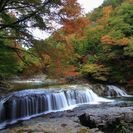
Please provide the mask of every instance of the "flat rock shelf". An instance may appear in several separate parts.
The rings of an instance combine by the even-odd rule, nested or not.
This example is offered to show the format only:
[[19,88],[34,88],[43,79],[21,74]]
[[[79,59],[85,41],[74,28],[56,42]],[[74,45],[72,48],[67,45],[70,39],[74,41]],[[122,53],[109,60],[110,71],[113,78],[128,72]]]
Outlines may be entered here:
[[[8,129],[1,130],[0,133],[9,133],[7,132],[14,133],[24,132],[28,133],[29,131],[32,132],[51,133],[104,133],[112,133],[114,132],[110,129],[113,129],[118,125],[121,120],[130,124],[132,124],[133,122],[133,108],[132,104],[128,105],[124,103],[118,103],[120,104],[116,104],[108,105],[110,104],[96,105],[83,105],[72,110],[62,111],[60,112],[50,113],[37,118],[31,119],[33,120],[23,121],[15,125],[10,126]],[[132,133],[133,129],[131,126],[130,133]]]

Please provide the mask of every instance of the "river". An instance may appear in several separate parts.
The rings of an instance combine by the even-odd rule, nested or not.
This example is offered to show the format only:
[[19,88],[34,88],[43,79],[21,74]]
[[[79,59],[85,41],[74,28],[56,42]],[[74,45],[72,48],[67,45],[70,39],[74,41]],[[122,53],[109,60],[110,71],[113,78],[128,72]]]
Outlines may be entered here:
[[72,110],[79,107],[83,106],[91,107],[97,105],[98,105],[102,106],[103,104],[110,105],[123,102],[128,103],[132,103],[133,99],[132,95],[128,95],[124,90],[125,89],[112,85],[101,86],[101,89],[104,93],[103,92],[104,96],[100,96],[94,92],[97,88],[96,87],[95,89],[93,85],[88,84],[84,84],[68,85],[57,85],[49,86],[42,82],[38,81],[28,81],[24,82],[24,81],[15,82],[16,88],[13,90],[17,90],[21,88],[22,90],[18,91],[14,91],[8,94],[7,94],[0,99],[0,129],[7,128],[8,126],[18,122],[21,121],[27,120],[38,116],[45,115],[50,113],[59,112],[67,110]]

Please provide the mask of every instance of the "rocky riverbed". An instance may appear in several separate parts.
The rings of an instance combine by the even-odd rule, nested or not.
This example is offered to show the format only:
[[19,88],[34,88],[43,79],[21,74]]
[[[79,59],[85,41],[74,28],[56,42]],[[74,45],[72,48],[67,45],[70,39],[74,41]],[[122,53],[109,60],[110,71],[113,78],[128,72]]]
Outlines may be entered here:
[[114,104],[108,104],[106,103],[98,105],[83,105],[72,110],[65,111],[47,114],[37,118],[35,118],[31,120],[26,121],[22,121],[17,124],[11,126],[6,129],[0,131],[0,133],[103,133],[132,133],[133,131],[133,104],[131,103],[129,104],[122,102]]
[[[90,104],[85,104],[75,108],[73,110],[69,110],[60,112],[56,112],[56,113],[52,112],[46,115],[46,114],[39,117],[30,119],[31,120],[23,121],[18,121],[18,123],[13,125],[9,126],[2,130],[0,130],[0,133],[132,133],[133,131],[133,98],[129,95],[127,95],[124,91],[120,90],[114,86],[108,86],[97,84],[98,85],[87,84],[83,87],[87,87],[92,90],[97,94],[101,96],[112,96],[115,98],[115,96],[126,95],[123,97],[118,97],[120,98],[114,100],[114,102],[97,104],[97,105]],[[70,87],[71,86],[62,85],[64,86],[58,86],[59,90],[62,90],[62,88],[66,90],[70,89],[70,91],[74,87],[75,89],[75,85]],[[78,87],[83,88],[81,87],[83,86],[78,84]],[[10,91],[5,91],[5,94],[8,92],[9,93]],[[1,94],[4,94],[3,90]],[[55,90],[55,85],[54,88]],[[6,87],[1,87],[4,88]]]

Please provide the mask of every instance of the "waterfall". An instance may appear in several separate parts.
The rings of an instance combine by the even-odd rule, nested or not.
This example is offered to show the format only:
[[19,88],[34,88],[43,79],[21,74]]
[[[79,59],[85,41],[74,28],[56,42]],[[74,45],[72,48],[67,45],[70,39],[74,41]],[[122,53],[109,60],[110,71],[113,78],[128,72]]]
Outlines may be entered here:
[[46,113],[61,111],[71,109],[82,104],[97,104],[101,102],[108,102],[112,101],[104,98],[102,98],[100,97],[92,91],[92,90],[85,86],[79,86],[74,85],[76,86],[70,86],[69,89],[62,89],[58,90],[55,88],[54,90],[38,89],[34,90],[36,89],[25,90],[12,93],[10,96],[6,97],[1,100],[0,101],[0,128],[2,128],[8,124],[16,123],[16,122],[20,120],[24,120],[43,114],[48,114]]
[[108,89],[107,94],[108,92],[108,96],[113,97],[111,96],[115,97],[128,96],[126,92],[124,90],[117,87],[113,85],[108,85],[107,87]]

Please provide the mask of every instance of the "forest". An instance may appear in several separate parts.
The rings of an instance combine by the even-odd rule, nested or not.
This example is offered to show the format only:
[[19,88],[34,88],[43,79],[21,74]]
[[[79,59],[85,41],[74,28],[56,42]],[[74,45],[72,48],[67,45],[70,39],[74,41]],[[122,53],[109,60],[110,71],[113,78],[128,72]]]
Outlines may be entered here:
[[[27,3],[15,2],[14,0],[13,6],[10,6],[10,0],[2,4],[0,12],[1,23],[0,34],[0,43],[1,41],[0,50],[0,78],[6,78],[13,75],[22,75],[29,76],[41,73],[45,73],[53,78],[80,76],[83,76],[91,81],[100,82],[123,84],[127,84],[131,86],[133,82],[132,79],[133,69],[132,71],[133,45],[133,37],[132,39],[133,31],[133,10],[132,0],[105,0],[103,4],[92,12],[87,14],[83,16],[82,11],[79,4],[74,0],[70,0],[62,3],[63,8],[57,12],[50,12],[50,7],[53,8],[58,9],[61,3],[57,1],[49,2],[44,12],[41,8],[39,1],[32,0]],[[44,40],[38,40],[33,37],[32,33],[28,29],[30,28],[36,28],[37,27],[42,30],[46,30],[51,33],[50,37]],[[61,28],[54,30],[50,23],[54,20],[61,25]],[[29,11],[29,6],[34,7],[35,4],[38,4],[39,12],[34,9],[36,13]],[[41,18],[45,16],[47,17],[45,21]],[[47,19],[52,19],[49,23]],[[23,8],[27,9],[24,12]],[[46,14],[41,14],[46,11]],[[16,11],[10,11],[11,9]]]

